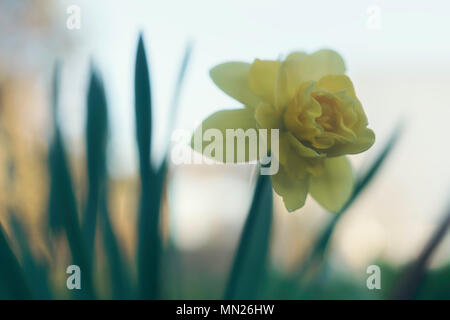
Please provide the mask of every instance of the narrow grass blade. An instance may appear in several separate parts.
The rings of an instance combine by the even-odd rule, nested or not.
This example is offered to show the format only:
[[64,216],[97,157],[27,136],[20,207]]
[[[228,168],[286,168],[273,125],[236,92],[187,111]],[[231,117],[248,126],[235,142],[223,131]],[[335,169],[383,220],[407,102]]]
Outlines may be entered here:
[[[58,233],[62,230],[63,224],[61,216],[59,213],[59,209],[61,206],[61,190],[57,188],[57,184],[53,183],[50,183],[48,210],[48,225],[51,231]],[[55,131],[55,136],[58,129],[58,110],[59,90],[59,86],[60,68],[59,63],[56,63],[54,69],[52,83],[52,100],[51,109],[52,113],[53,127]]]
[[312,266],[319,264],[323,259],[325,253],[334,230],[339,220],[362,192],[369,184],[373,179],[378,171],[397,143],[403,131],[404,126],[404,122],[400,122],[394,130],[394,131],[384,148],[372,165],[363,176],[357,179],[353,193],[343,209],[335,214],[332,220],[327,226],[321,234],[311,252],[307,256],[306,260],[301,265],[298,272],[295,277],[303,278]]
[[61,137],[58,131],[55,134],[55,139],[50,151],[50,157],[49,165],[51,189],[50,199],[58,197],[58,200],[50,200],[50,203],[55,203],[58,205],[50,209],[55,211],[52,215],[61,215],[62,225],[68,241],[72,257],[72,263],[79,266],[83,274],[82,281],[82,286],[84,289],[80,293],[80,297],[89,299],[94,298],[92,278],[92,272],[91,265],[84,244],[78,218],[78,210],[71,177],[64,148]]
[[19,246],[21,259],[25,278],[29,286],[33,296],[41,300],[48,300],[52,298],[51,290],[49,285],[48,272],[48,265],[44,262],[37,259],[31,250],[30,243],[27,233],[23,224],[17,217],[17,216],[14,212],[10,212],[10,224],[15,238]]
[[[82,234],[78,219],[78,209],[71,176],[64,146],[60,131],[56,120],[54,120],[55,126],[53,141],[51,145],[48,158],[50,180],[49,211],[50,221],[55,223],[59,230],[64,230],[68,242],[72,257],[72,263],[79,266],[82,272],[82,290],[78,293],[80,297],[90,299],[94,297],[91,265],[83,243]],[[53,109],[56,113],[58,101],[58,94],[54,93]],[[53,89],[58,90],[58,85],[56,82]],[[54,79],[58,79],[57,74]]]
[[411,266],[407,268],[405,273],[400,279],[392,294],[392,299],[400,300],[413,299],[416,295],[424,277],[432,255],[438,246],[442,241],[447,232],[450,228],[450,206],[447,210],[447,214],[439,227],[432,236],[415,262]]
[[7,240],[6,235],[1,224],[0,225],[0,299],[32,299],[32,295],[24,276],[23,271]]
[[151,172],[150,155],[152,139],[152,118],[151,95],[150,78],[143,37],[141,34],[139,40],[136,57],[135,76],[135,104],[136,126],[136,138],[138,147],[140,167],[141,181],[145,183],[150,182]]
[[159,281],[160,276],[161,242],[159,229],[160,219],[160,200],[162,192],[162,188],[155,172],[152,168],[150,160],[152,120],[150,77],[143,39],[141,34],[138,45],[136,57],[135,80],[135,103],[136,125],[136,136],[139,154],[139,161],[141,190],[138,217],[138,267],[139,297],[143,299],[159,299],[160,285]]
[[[192,50],[192,43],[188,43],[182,61],[176,82],[169,111],[169,121],[166,134],[166,146],[164,159],[157,171],[157,178],[156,180],[159,187],[158,189],[161,192],[159,201],[162,201],[162,195],[167,174],[168,167],[169,151],[171,136],[177,117],[180,99],[184,82],[186,77],[186,74],[190,59]],[[176,278],[171,280],[179,286],[182,278],[182,266],[177,256],[173,258],[179,263],[174,268],[178,271],[175,273],[170,276]],[[175,250],[172,247],[170,243],[165,253],[169,256],[176,256]],[[160,283],[167,282],[163,280],[164,275],[160,275]],[[165,265],[163,270],[169,270]],[[182,290],[178,290],[179,293]]]
[[52,100],[51,108],[51,112],[54,129],[58,126],[57,121],[58,123],[58,108],[59,94],[60,72],[60,63],[57,61],[55,64],[53,72],[52,83],[52,93],[51,102]]
[[116,236],[113,230],[108,211],[108,200],[107,174],[106,170],[107,162],[108,114],[106,95],[104,87],[98,71],[92,66],[90,81],[87,98],[86,144],[87,164],[87,173],[89,189],[83,224],[83,228],[84,240],[87,245],[90,260],[93,262],[92,256],[94,248],[97,219],[99,219],[100,228],[106,255],[107,258],[112,290],[114,299],[122,299],[129,298],[129,280],[128,275],[123,264],[124,259],[118,244]]
[[157,184],[162,188],[165,180],[168,167],[169,147],[170,139],[175,123],[179,105],[179,101],[182,91],[183,84],[185,79],[186,75],[187,68],[189,63],[193,46],[192,43],[188,43],[183,58],[175,86],[172,98],[170,109],[170,119],[168,125],[166,141],[168,146],[166,147],[165,154],[164,158],[161,164],[156,173],[157,177]]
[[[162,163],[157,171],[153,170],[150,159],[152,122],[151,94],[150,77],[143,39],[141,35],[139,41],[136,58],[135,83],[136,134],[139,154],[141,192],[138,221],[138,259],[139,293],[141,298],[152,299],[160,298],[160,281],[161,243],[159,227],[160,221],[161,200],[168,166],[168,147]],[[167,140],[169,140],[174,124],[182,88],[191,53],[192,46],[188,45],[185,52],[175,87],[170,110],[171,120],[168,125]]]
[[84,215],[83,224],[83,234],[86,246],[89,251],[90,258],[93,252],[98,209],[99,211],[100,190],[104,181],[106,169],[106,150],[108,123],[107,106],[104,88],[101,80],[97,72],[92,68],[89,87],[87,97],[86,145],[88,191],[87,202]]
[[130,283],[130,278],[126,267],[125,258],[120,247],[109,216],[108,204],[106,188],[101,192],[100,213],[100,227],[103,237],[103,243],[106,253],[107,258],[112,290],[113,294],[112,298],[118,300],[129,299],[133,298]]
[[266,267],[266,260],[269,247],[270,233],[273,216],[273,204],[272,187],[270,177],[265,175],[260,175],[257,181],[253,199],[247,219],[245,223],[225,293],[225,299],[257,299],[260,286]]
[[185,78],[191,55],[193,46],[192,43],[188,43],[182,61],[181,65],[176,82],[169,111],[170,119],[167,132],[167,136],[166,141],[169,142],[171,133],[172,133],[178,111],[179,103]]

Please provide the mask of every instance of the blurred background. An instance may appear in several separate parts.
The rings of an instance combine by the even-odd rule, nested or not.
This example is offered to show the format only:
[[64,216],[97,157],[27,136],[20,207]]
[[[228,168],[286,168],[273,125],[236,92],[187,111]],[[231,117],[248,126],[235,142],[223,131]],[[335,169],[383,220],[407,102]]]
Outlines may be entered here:
[[[86,193],[84,137],[89,66],[93,61],[103,78],[109,110],[108,174],[111,180],[110,197],[113,226],[128,257],[132,256],[136,241],[135,233],[138,180],[137,148],[135,138],[133,97],[135,52],[139,32],[143,31],[150,68],[154,126],[152,160],[155,166],[161,163],[167,141],[164,140],[168,121],[174,118],[175,128],[191,132],[202,119],[219,109],[239,107],[238,103],[215,87],[208,75],[210,67],[225,61],[251,61],[255,58],[277,59],[295,50],[311,52],[321,48],[332,48],[342,55],[377,139],[373,148],[363,154],[350,157],[356,171],[365,169],[381,150],[400,119],[406,119],[405,132],[378,174],[337,225],[327,255],[336,279],[345,279],[363,295],[352,295],[349,288],[327,287],[319,298],[372,297],[366,287],[366,267],[377,262],[390,270],[408,264],[416,258],[440,223],[449,198],[450,175],[448,141],[450,69],[450,44],[448,38],[450,4],[442,1],[408,1],[354,0],[343,3],[330,1],[199,1],[144,1],[88,0],[52,1],[0,0],[0,220],[9,234],[8,220],[11,207],[26,221],[36,252],[63,265],[64,258],[51,257],[41,239],[48,199],[47,151],[52,134],[51,103],[51,80],[55,60],[61,63],[60,103],[59,122],[68,152],[76,193],[81,199]],[[184,271],[173,285],[173,297],[209,298],[220,297],[252,198],[252,165],[179,165],[169,162],[167,188],[163,204],[164,243],[170,243],[179,254],[177,260]],[[274,195],[274,220],[270,245],[270,266],[277,278],[293,272],[332,216],[309,198],[305,207],[294,213],[287,213],[279,197]],[[172,94],[185,48],[189,45],[193,48],[177,114],[169,113]],[[444,270],[450,262],[450,238],[447,234],[434,254],[430,266],[431,270]],[[69,5],[78,5],[81,9],[81,28],[70,30],[66,25]],[[65,278],[64,270],[59,275],[55,266],[55,278]],[[268,297],[284,297],[273,292]],[[450,275],[447,271],[446,283],[450,283]]]

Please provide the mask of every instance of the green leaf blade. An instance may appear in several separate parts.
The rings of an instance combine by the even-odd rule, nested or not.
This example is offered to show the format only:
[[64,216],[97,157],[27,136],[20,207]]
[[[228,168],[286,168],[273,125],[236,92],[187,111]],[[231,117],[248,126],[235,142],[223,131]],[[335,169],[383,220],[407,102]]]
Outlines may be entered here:
[[106,149],[108,129],[108,118],[106,97],[103,84],[97,72],[91,70],[90,82],[87,97],[86,143],[87,172],[88,182],[88,193],[82,228],[83,228],[83,234],[86,245],[90,252],[89,255],[92,256],[99,205],[101,188],[103,188],[106,172]]
[[371,166],[361,177],[357,179],[353,192],[350,198],[341,210],[334,215],[330,223],[325,228],[317,239],[316,243],[301,265],[295,277],[303,279],[309,270],[315,265],[320,264],[323,260],[326,251],[329,245],[330,240],[337,224],[348,209],[355,201],[359,196],[370,184],[388,157],[392,152],[404,130],[404,121],[401,121],[395,128],[386,144]]
[[161,242],[159,230],[160,216],[160,209],[162,190],[162,186],[156,174],[151,165],[150,161],[152,121],[152,112],[150,78],[144,42],[141,34],[138,45],[136,57],[135,78],[135,104],[136,126],[136,138],[138,147],[141,191],[139,204],[138,221],[138,249],[137,254],[139,290],[139,297],[143,299],[158,299],[160,292],[160,274]]
[[0,299],[32,299],[32,294],[24,276],[23,271],[7,240],[6,235],[1,224],[0,225]]
[[273,216],[273,202],[272,187],[270,177],[261,175],[258,179],[249,213],[242,233],[227,286],[224,299],[257,299],[260,287],[266,268],[266,261],[269,249],[270,233]]
[[[53,231],[57,232],[64,230],[72,256],[72,263],[79,266],[83,273],[82,282],[83,290],[78,294],[82,298],[91,299],[95,298],[93,285],[91,263],[86,252],[78,217],[78,208],[71,175],[64,145],[57,121],[58,120],[54,119],[55,126],[54,131],[53,140],[50,147],[48,159],[48,167],[50,179],[49,207],[49,216]],[[53,109],[55,115],[58,108],[58,83],[54,83],[53,89],[57,91],[53,93]],[[54,81],[57,81],[59,75],[54,75]],[[56,74],[59,69],[55,69]]]

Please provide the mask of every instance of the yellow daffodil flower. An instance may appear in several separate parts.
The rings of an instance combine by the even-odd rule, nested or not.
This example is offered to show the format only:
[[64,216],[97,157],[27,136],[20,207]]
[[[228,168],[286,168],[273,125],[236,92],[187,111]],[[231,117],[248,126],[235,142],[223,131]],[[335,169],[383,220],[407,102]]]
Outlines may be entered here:
[[210,71],[211,78],[219,88],[232,97],[244,104],[246,108],[218,111],[202,122],[203,129],[216,128],[220,130],[240,128],[244,129],[252,128],[279,129],[279,172],[271,176],[273,188],[282,197],[287,210],[292,211],[303,207],[308,191],[316,201],[329,211],[336,212],[342,208],[352,193],[354,181],[351,165],[345,155],[360,153],[370,148],[376,139],[373,131],[367,128],[368,121],[361,104],[357,97],[351,80],[345,74],[345,65],[343,59],[333,50],[321,50],[309,55],[301,52],[290,53],[283,61],[262,60],[256,59],[252,64],[240,62],[230,62],[218,65]]

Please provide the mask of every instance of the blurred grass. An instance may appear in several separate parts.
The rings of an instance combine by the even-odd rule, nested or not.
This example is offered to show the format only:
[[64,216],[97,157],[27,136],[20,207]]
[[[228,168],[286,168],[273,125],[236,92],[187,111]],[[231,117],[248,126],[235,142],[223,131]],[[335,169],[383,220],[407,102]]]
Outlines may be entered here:
[[[221,283],[226,274],[203,271],[197,282],[198,273],[182,263],[179,252],[170,244],[163,249],[161,235],[161,204],[169,162],[167,148],[161,165],[157,167],[151,164],[152,136],[152,96],[150,70],[142,34],[137,44],[134,88],[135,102],[136,140],[139,157],[139,181],[136,261],[128,261],[111,219],[109,180],[107,170],[109,125],[107,95],[99,71],[91,67],[86,103],[86,156],[87,198],[78,200],[75,194],[69,162],[58,122],[59,65],[55,66],[52,104],[54,131],[48,154],[49,191],[47,228],[52,232],[54,242],[58,242],[61,234],[65,237],[71,256],[71,264],[79,265],[82,271],[82,291],[74,290],[71,298],[83,299],[108,298],[118,299],[211,298],[220,297]],[[403,297],[420,298],[448,298],[449,267],[431,271],[424,269],[430,256],[442,239],[450,220],[445,220],[412,269],[383,266],[383,288],[388,288],[380,292],[370,292],[355,277],[328,269],[326,282],[316,280],[323,278],[319,271],[326,269],[326,254],[334,229],[347,210],[367,188],[393,150],[403,131],[404,123],[400,123],[372,165],[357,181],[354,193],[342,211],[337,213],[323,231],[306,259],[294,274],[282,274],[267,263],[273,216],[273,196],[269,176],[258,176],[247,218],[230,269],[224,294],[224,299],[356,299],[360,298],[375,299],[389,298],[388,292],[407,292]],[[14,210],[10,210],[10,232],[17,247],[11,246],[1,224],[0,229],[0,299],[48,299],[64,297],[65,282],[57,285],[52,284],[51,267],[43,257],[35,255],[26,222],[20,220]],[[185,50],[169,108],[170,116],[166,140],[169,140],[175,121],[181,92],[193,47],[190,43]],[[178,281],[183,274],[188,286],[176,292],[162,290],[162,285],[169,281]],[[403,270],[420,270],[407,273],[414,286],[406,288],[401,286]],[[303,280],[311,273],[317,276],[309,283]],[[61,252],[49,247],[50,255],[56,255]],[[110,289],[105,296],[102,288]],[[94,271],[105,266],[105,270]]]
[[246,222],[242,234],[231,271],[224,298],[227,299],[256,299],[260,297],[259,293],[266,269],[266,262],[270,240],[270,233],[273,216],[273,205],[272,184],[269,176],[265,175],[259,175],[257,181],[253,198]]
[[335,213],[332,219],[319,236],[315,244],[307,255],[305,259],[301,262],[297,272],[294,278],[299,278],[302,282],[309,272],[313,272],[319,270],[321,265],[324,260],[325,254],[328,248],[331,237],[338,223],[342,217],[365,189],[369,186],[379,170],[393,150],[404,130],[404,121],[400,121],[394,130],[386,144],[371,166],[362,176],[357,179],[353,192],[349,200],[339,212]]
[[108,206],[108,185],[106,168],[108,128],[108,117],[106,97],[103,84],[98,73],[92,65],[90,81],[87,100],[87,119],[86,132],[88,192],[83,228],[84,235],[88,248],[91,248],[90,253],[90,257],[92,257],[97,219],[99,220],[100,228],[109,271],[110,283],[112,290],[112,298],[117,299],[123,299],[132,297],[129,286],[130,278],[125,264],[125,260],[110,220]]
[[91,65],[91,74],[87,97],[86,145],[86,153],[88,189],[87,202],[84,215],[83,224],[83,234],[90,256],[92,256],[99,205],[102,189],[105,188],[106,162],[106,148],[108,129],[108,121],[106,97],[102,83],[97,73]]
[[18,218],[16,212],[10,212],[10,223],[12,232],[14,235],[19,247],[21,260],[21,266],[22,264],[24,278],[28,284],[32,284],[29,287],[31,293],[33,297],[38,297],[39,299],[46,300],[52,299],[53,296],[49,284],[49,267],[48,262],[36,257],[31,248],[30,240],[27,235],[28,233],[23,224]]
[[83,272],[82,283],[83,290],[74,292],[82,298],[91,299],[95,297],[92,275],[92,265],[87,253],[79,221],[78,211],[76,197],[73,189],[73,185],[64,145],[57,121],[56,122],[58,107],[58,90],[59,68],[56,66],[54,78],[53,108],[54,124],[55,124],[53,141],[50,147],[49,158],[49,169],[50,183],[49,206],[50,225],[53,226],[53,231],[58,232],[63,229],[70,248],[72,259],[72,264],[78,265]]
[[30,289],[25,279],[23,271],[7,240],[4,230],[0,223],[0,255],[1,259],[0,268],[0,299],[31,299],[32,297]]
[[135,104],[136,126],[136,138],[138,146],[139,156],[140,182],[141,189],[140,194],[138,221],[138,271],[139,297],[143,299],[158,299],[160,292],[160,264],[161,250],[160,225],[160,211],[162,191],[162,180],[157,174],[153,168],[150,157],[152,137],[152,109],[150,79],[147,60],[143,38],[141,34],[139,41],[136,58],[135,77]]
[[[161,258],[162,254],[160,228],[161,215],[161,203],[168,164],[168,147],[161,166],[155,170],[151,163],[152,121],[152,107],[150,78],[143,36],[140,35],[136,57],[135,78],[135,104],[136,126],[136,137],[139,153],[140,180],[141,190],[138,219],[138,269],[139,297],[145,299],[159,299],[161,292]],[[176,83],[170,109],[171,118],[167,130],[167,141],[171,133],[175,122],[180,96],[193,45],[189,44],[186,49]]]
[[[412,299],[418,294],[420,286],[423,284],[423,279],[426,275],[426,271],[431,259],[432,255],[443,239],[450,227],[450,206],[449,206],[442,222],[439,226],[415,261],[409,266],[407,266],[397,282],[398,282],[390,298],[399,300]],[[450,282],[450,280],[446,282]]]

